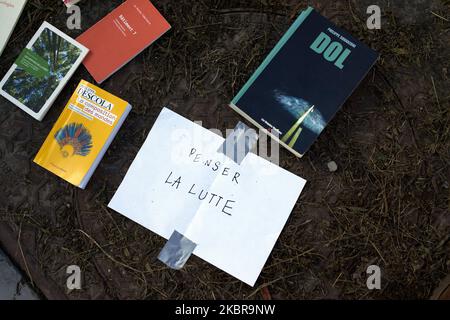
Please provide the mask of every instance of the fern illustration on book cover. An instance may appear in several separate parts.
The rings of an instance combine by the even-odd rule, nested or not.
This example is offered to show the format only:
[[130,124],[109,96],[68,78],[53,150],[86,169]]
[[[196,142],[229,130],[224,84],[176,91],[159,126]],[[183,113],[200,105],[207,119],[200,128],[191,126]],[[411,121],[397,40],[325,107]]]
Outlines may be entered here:
[[42,68],[43,72],[37,75],[30,72],[24,67],[20,66],[16,68],[4,85],[3,90],[13,96],[36,113],[45,103],[61,81],[81,54],[81,50],[76,46],[65,40],[46,27],[27,54],[30,55],[35,55],[35,59],[39,59],[45,67]]
[[47,22],[44,22],[23,50],[0,82],[0,94],[36,119],[41,121],[65,85],[77,68],[87,54],[89,50]]
[[83,80],[78,86],[44,143],[37,155],[34,162],[76,186],[84,188],[132,107],[127,102]]

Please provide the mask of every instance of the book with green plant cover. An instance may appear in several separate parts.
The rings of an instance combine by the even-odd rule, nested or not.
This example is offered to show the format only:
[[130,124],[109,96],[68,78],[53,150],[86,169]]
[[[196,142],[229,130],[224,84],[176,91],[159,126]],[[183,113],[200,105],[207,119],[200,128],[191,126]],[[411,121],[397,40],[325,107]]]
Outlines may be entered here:
[[44,22],[28,44],[21,53],[4,77],[0,83],[0,94],[36,119],[41,121],[62,89],[80,64],[89,50],[53,26],[46,22]]

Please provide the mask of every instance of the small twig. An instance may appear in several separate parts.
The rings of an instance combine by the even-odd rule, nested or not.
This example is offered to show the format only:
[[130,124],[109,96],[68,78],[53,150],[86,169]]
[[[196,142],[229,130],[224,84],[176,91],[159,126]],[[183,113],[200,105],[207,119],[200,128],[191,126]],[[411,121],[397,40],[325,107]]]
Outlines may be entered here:
[[383,257],[381,253],[375,244],[369,239],[369,241],[374,248],[377,252],[378,254],[385,264],[386,266],[387,264],[387,263],[385,259]]
[[286,14],[281,12],[266,11],[262,10],[246,8],[237,8],[235,9],[215,9],[209,10],[212,12],[218,15],[239,14],[252,14],[250,13],[257,14],[275,15],[280,16],[286,16]]
[[34,284],[32,276],[28,266],[27,261],[24,254],[21,244],[20,237],[21,239],[22,225],[23,221],[21,221],[18,233],[18,245],[22,258],[24,262],[27,274],[30,280],[32,285],[34,286]]
[[333,284],[332,283],[332,287],[336,287],[335,286],[339,280],[343,273],[341,272],[335,280]]
[[217,23],[213,23],[200,25],[190,26],[184,28],[185,30],[189,30],[201,28],[210,27],[210,26],[223,25],[223,22],[219,22]]
[[82,230],[80,229],[75,230],[79,232],[84,235],[96,245],[106,256],[108,258],[115,263],[125,268],[135,272],[141,275],[141,278],[144,284],[144,291],[143,296],[146,297],[147,295],[147,281],[145,276],[145,272],[134,268],[126,264],[119,261],[112,256],[101,247],[99,243],[88,234]]
[[79,232],[80,232],[93,242],[109,259],[115,263],[125,268],[141,274],[143,273],[143,271],[136,269],[128,265],[117,260],[107,252],[103,248],[97,241],[84,231],[80,229],[75,230]]
[[450,20],[432,11],[430,11],[433,15],[447,22],[450,22]]
[[434,94],[435,94],[437,103],[439,107],[440,110],[441,106],[439,98],[436,87],[435,83],[434,78],[432,75],[431,78],[433,86]]
[[260,286],[254,291],[249,295],[245,298],[249,299],[253,296],[257,294],[262,288],[267,287],[281,280],[287,279],[293,277],[300,275],[302,273],[296,273],[284,277],[280,277],[276,279],[263,284]]
[[268,266],[266,269],[269,269],[273,267],[284,263],[289,262],[306,255],[309,254],[314,251],[314,248],[311,248],[297,255],[290,258],[285,259],[277,262],[273,264]]
[[377,67],[376,66],[375,70],[378,74],[379,73],[385,82],[392,91],[394,94],[399,104],[402,109],[404,116],[410,128],[412,135],[414,144],[416,148],[420,153],[422,151],[421,150],[418,145],[416,134],[414,128],[410,119],[408,115],[408,112],[402,100],[398,94],[397,91],[384,73]]

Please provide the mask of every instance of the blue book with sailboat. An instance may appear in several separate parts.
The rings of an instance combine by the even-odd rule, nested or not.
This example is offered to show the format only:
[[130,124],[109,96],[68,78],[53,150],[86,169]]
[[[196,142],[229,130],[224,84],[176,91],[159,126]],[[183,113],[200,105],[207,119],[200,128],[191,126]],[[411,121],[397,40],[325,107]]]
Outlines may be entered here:
[[304,155],[339,109],[369,71],[379,57],[377,53],[345,31],[336,26],[311,7],[303,11],[232,101],[230,105],[233,109],[274,138],[289,150],[299,157]]

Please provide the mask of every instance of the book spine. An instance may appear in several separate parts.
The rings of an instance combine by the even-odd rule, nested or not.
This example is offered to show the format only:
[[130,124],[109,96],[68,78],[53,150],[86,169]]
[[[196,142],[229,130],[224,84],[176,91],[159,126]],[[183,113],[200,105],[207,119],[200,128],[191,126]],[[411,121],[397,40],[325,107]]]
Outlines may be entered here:
[[109,135],[107,140],[104,144],[102,148],[99,152],[96,158],[90,167],[80,184],[78,188],[84,189],[95,171],[103,157],[120,129],[132,108],[129,103],[121,116],[113,130]]
[[236,105],[240,99],[269,64],[295,32],[306,19],[313,10],[310,6],[307,10],[303,11],[276,45],[262,63],[238,93],[232,101],[232,104]]

